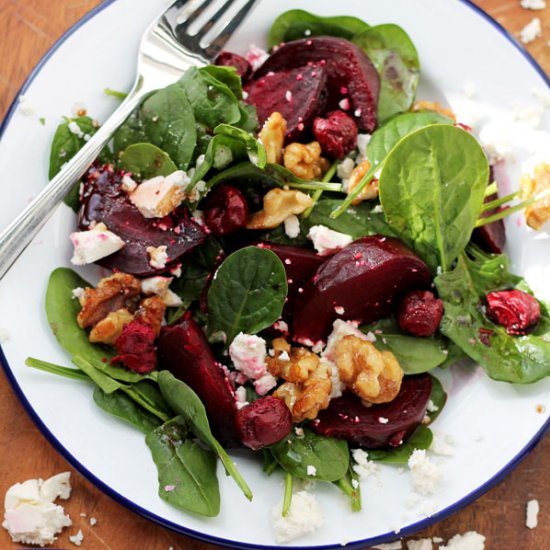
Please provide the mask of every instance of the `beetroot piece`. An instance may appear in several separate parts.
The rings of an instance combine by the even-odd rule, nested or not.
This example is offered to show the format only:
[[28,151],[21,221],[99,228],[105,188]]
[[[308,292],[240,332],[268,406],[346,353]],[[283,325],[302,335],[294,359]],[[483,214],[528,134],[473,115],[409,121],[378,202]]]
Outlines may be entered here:
[[328,109],[333,110],[339,107],[353,115],[359,129],[371,132],[377,127],[377,106],[380,84],[378,72],[366,54],[359,48],[345,39],[325,36],[318,36],[290,42],[278,48],[252,76],[256,79],[271,72],[276,73],[311,64],[315,69],[324,68],[328,75]]
[[288,408],[283,401],[271,396],[265,396],[244,407],[238,411],[235,418],[236,428],[242,443],[253,450],[257,450],[276,443],[289,434],[292,428],[292,416]]
[[217,57],[214,62],[215,65],[221,66],[225,66],[234,67],[239,75],[243,81],[247,79],[251,72],[251,67],[249,62],[243,57],[238,54],[227,51],[222,51]]
[[220,236],[228,235],[246,226],[248,219],[248,205],[245,197],[240,190],[233,186],[227,184],[223,184],[214,188],[208,196],[203,207],[204,211],[206,225],[215,235]]
[[487,305],[486,312],[489,319],[505,328],[508,334],[515,336],[525,335],[533,330],[541,318],[540,304],[533,296],[525,292],[516,289],[512,290],[495,291],[487,294],[486,299]]
[[444,311],[443,301],[435,298],[434,294],[429,291],[414,291],[409,293],[402,299],[397,312],[397,319],[399,326],[402,330],[415,336],[426,337],[433,335],[439,327]]
[[[472,240],[484,250],[488,252],[498,254],[502,253],[506,242],[505,227],[502,219],[474,229],[472,236]],[[496,214],[500,209],[496,208],[482,213],[480,217],[483,218]],[[485,198],[484,203],[491,202],[499,197],[496,193]]]
[[342,111],[334,111],[327,114],[325,118],[318,117],[314,119],[313,126],[313,133],[315,138],[319,143],[324,154],[335,159],[341,160],[349,153],[355,149],[357,142],[357,138],[358,132],[356,124],[352,118]]
[[308,138],[311,134],[311,126],[314,118],[323,112],[326,105],[327,91],[327,84],[326,71],[319,67],[298,67],[286,69],[251,81],[244,87],[248,95],[246,102],[256,106],[260,124],[263,125],[266,119],[274,112],[280,112],[287,122],[287,142],[299,141]]
[[429,270],[422,260],[415,255],[398,239],[378,236],[367,236],[356,241],[325,261],[305,287],[294,308],[293,332],[295,340],[302,343],[324,341],[330,331],[333,321],[338,317],[343,319],[369,323],[390,315],[394,308],[395,300],[408,291],[428,287],[432,280]]
[[163,271],[152,267],[149,262],[150,258],[147,247],[166,246],[168,258],[167,269],[184,254],[199,245],[205,239],[205,233],[201,227],[190,219],[188,211],[185,207],[179,207],[173,214],[161,219],[146,219],[129,200],[127,194],[120,188],[123,172],[115,172],[112,165],[92,166],[87,173],[81,198],[82,205],[79,215],[79,229],[88,230],[93,222],[102,222],[127,243],[121,250],[96,262],[112,270],[117,270],[140,276],[149,276]]
[[430,398],[432,386],[431,377],[426,374],[407,376],[403,379],[400,391],[396,398],[388,403],[365,407],[354,393],[347,392],[342,396],[331,401],[328,408],[320,412],[317,419],[310,424],[317,434],[347,440],[351,443],[369,449],[378,449],[388,447],[397,447],[409,437],[424,418]]
[[118,353],[111,361],[112,364],[121,363],[129,369],[135,372],[142,374],[152,371],[156,368],[157,358],[154,345],[155,337],[155,331],[150,325],[139,320],[133,320],[123,328],[122,332],[115,342],[115,346]]
[[174,376],[188,384],[198,395],[205,407],[212,431],[224,446],[238,446],[240,441],[235,428],[235,420],[236,408],[233,389],[230,381],[222,365],[216,361],[204,334],[200,327],[189,315],[185,315],[178,323],[165,328],[158,342],[158,354],[159,368],[169,370]]
[[313,276],[318,268],[327,260],[308,249],[271,243],[260,243],[258,246],[269,249],[277,255],[282,262],[284,266],[287,278],[288,288],[287,300],[283,310],[282,318],[290,325],[292,320],[291,312],[298,297],[303,291],[306,284]]

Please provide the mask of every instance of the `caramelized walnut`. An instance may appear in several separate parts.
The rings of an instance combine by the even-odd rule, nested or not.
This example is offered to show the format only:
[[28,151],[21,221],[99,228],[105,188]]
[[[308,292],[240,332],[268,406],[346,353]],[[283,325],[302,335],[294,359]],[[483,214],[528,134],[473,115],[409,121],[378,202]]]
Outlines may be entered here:
[[[550,189],[550,164],[542,163],[535,166],[533,178],[528,174],[524,174],[521,178],[520,185],[522,196],[522,200],[526,200],[534,195],[546,190]],[[527,225],[535,230],[539,230],[550,218],[550,195],[525,208],[524,212]]]
[[292,143],[287,146],[284,150],[284,166],[299,178],[306,180],[313,180],[318,179],[329,169],[329,163],[327,159],[321,157],[321,148],[319,143],[315,141],[308,144]]
[[273,112],[266,121],[260,132],[258,137],[266,150],[267,160],[270,163],[281,163],[283,156],[283,149],[284,141],[287,130],[287,123],[283,116],[278,112]]
[[[368,160],[364,160],[353,169],[347,182],[347,188],[346,190],[348,195],[352,193],[362,179],[371,168],[371,164]],[[352,202],[353,205],[357,205],[364,200],[372,200],[378,197],[378,179],[372,179],[368,185],[364,187],[357,197]]]

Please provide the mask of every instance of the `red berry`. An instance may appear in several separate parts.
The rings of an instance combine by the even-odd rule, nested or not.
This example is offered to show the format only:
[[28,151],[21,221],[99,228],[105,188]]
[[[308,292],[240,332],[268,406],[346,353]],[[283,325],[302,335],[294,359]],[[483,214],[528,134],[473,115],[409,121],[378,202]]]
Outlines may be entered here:
[[490,320],[504,327],[509,335],[525,335],[533,329],[540,319],[541,314],[539,302],[531,295],[520,290],[505,290],[488,293],[486,297],[487,307],[486,312]]
[[115,342],[118,355],[111,360],[112,363],[122,363],[129,369],[138,373],[146,373],[156,369],[157,359],[156,352],[154,347],[155,335],[154,329],[150,325],[139,320],[134,320],[123,328],[122,332]]
[[205,222],[209,229],[217,236],[222,236],[230,234],[245,226],[248,220],[248,205],[246,199],[239,189],[230,185],[224,184],[215,188],[208,196],[204,204]]
[[315,117],[313,124],[313,131],[315,138],[319,143],[324,154],[336,159],[342,159],[356,147],[358,130],[355,122],[350,116],[341,111],[334,111],[327,114],[327,118]]
[[399,306],[397,314],[398,324],[402,330],[415,336],[430,336],[435,333],[439,326],[444,312],[444,308],[442,300],[436,299],[433,293],[428,291],[414,291],[407,294],[402,300]]
[[248,61],[243,57],[235,53],[227,51],[222,51],[217,57],[214,63],[219,66],[227,66],[234,67],[236,70],[238,75],[244,80],[250,75],[251,71],[251,67]]
[[289,434],[292,428],[292,417],[289,410],[283,401],[272,396],[265,396],[242,408],[236,414],[235,421],[238,435],[244,445],[254,450],[256,450],[276,443]]

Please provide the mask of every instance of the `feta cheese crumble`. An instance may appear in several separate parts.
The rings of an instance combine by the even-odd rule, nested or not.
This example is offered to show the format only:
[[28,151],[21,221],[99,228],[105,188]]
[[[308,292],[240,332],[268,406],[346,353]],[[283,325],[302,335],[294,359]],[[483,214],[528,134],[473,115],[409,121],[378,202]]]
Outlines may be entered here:
[[36,110],[33,104],[28,98],[28,97],[24,95],[19,95],[19,109],[23,115],[27,116],[31,116],[36,114]]
[[357,328],[356,324],[350,321],[345,321],[337,318],[333,323],[333,328],[328,338],[326,347],[322,353],[322,357],[332,362],[336,361],[335,353],[335,349],[339,342],[346,336],[352,335],[364,340],[372,342],[376,340],[376,339],[372,333],[365,334]]
[[10,334],[7,328],[3,327],[0,326],[0,344],[4,343],[10,340]]
[[412,482],[414,491],[422,495],[432,494],[435,490],[436,485],[440,480],[442,476],[442,473],[439,469],[426,455],[426,451],[424,450],[415,449],[410,457],[408,461],[408,465],[411,471]]
[[520,0],[520,3],[521,7],[527,10],[542,10],[546,8],[546,1],[544,0]]
[[144,295],[155,295],[159,296],[167,307],[180,307],[183,303],[179,296],[169,289],[169,286],[173,279],[174,278],[169,277],[156,276],[147,278],[141,280],[141,290]]
[[315,466],[311,465],[307,465],[306,470],[307,475],[310,476],[316,476],[317,470]]
[[439,550],[484,550],[485,546],[485,537],[482,535],[474,531],[469,531],[462,535],[458,534],[452,537],[445,546],[440,546]]
[[402,545],[401,541],[394,541],[394,542],[382,544],[373,547],[373,549],[378,550],[400,550],[402,549]]
[[533,500],[528,501],[526,507],[526,526],[530,529],[535,529],[538,525],[538,514],[540,510],[539,501],[535,499],[531,499]]
[[284,228],[286,235],[290,238],[295,238],[299,236],[300,232],[300,223],[298,217],[295,215],[289,215],[284,221]]
[[323,517],[321,509],[314,496],[306,491],[302,490],[293,494],[289,514],[285,517],[282,516],[283,501],[281,500],[272,510],[272,518],[275,537],[278,544],[284,544],[310,533],[322,527],[323,523]]
[[536,16],[532,21],[527,24],[520,32],[520,39],[523,44],[528,44],[532,42],[542,35],[541,20]]
[[45,481],[41,479],[31,479],[21,483],[17,483],[9,488],[5,496],[5,513],[3,527],[8,530],[13,542],[19,542],[23,544],[34,544],[42,546],[51,544],[57,539],[56,535],[65,527],[72,525],[71,519],[65,514],[62,506],[53,503],[57,498],[68,499],[71,493],[70,478],[70,472],[65,472],[56,475]]
[[433,550],[432,539],[428,538],[424,538],[422,539],[407,541],[407,546],[408,550]]
[[82,530],[79,530],[75,535],[69,536],[69,541],[76,546],[81,546],[84,536]]
[[453,446],[454,440],[451,435],[446,434],[434,433],[433,438],[432,444],[430,446],[429,451],[437,455],[444,456],[454,456],[454,448]]
[[185,197],[184,189],[191,181],[187,174],[183,170],[179,170],[167,176],[158,176],[148,180],[143,181],[129,196],[130,201],[134,204],[145,218],[161,218],[169,214],[182,203]]
[[165,244],[157,247],[148,246],[146,250],[149,256],[149,265],[156,269],[164,269],[168,260],[167,247]]
[[68,128],[72,134],[76,135],[77,137],[81,139],[84,137],[84,133],[81,129],[79,125],[74,121],[72,121],[68,124]]
[[328,255],[345,247],[353,241],[352,237],[346,234],[334,231],[323,225],[316,225],[311,227],[307,236],[313,243],[313,245],[319,255],[323,256]]
[[363,480],[367,479],[370,476],[378,473],[378,465],[373,461],[369,461],[367,452],[361,449],[354,449],[351,454],[355,463],[353,467],[354,472]]
[[125,243],[119,236],[108,230],[107,226],[102,223],[98,223],[91,230],[71,233],[70,238],[74,248],[74,252],[70,261],[74,265],[85,265],[96,261],[110,255],[124,247]]

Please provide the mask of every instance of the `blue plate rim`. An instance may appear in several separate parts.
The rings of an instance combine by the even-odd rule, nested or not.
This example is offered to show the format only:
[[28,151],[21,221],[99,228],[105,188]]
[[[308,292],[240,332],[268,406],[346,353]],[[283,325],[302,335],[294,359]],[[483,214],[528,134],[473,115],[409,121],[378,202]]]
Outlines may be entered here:
[[[41,433],[58,452],[81,474],[103,492],[120,504],[131,511],[177,533],[192,537],[198,540],[230,548],[243,549],[259,548],[268,550],[280,548],[280,546],[249,544],[205,534],[172,522],[152,513],[116,491],[99,479],[72,455],[54,435],[40,418],[26,397],[18,383],[0,345],[0,364],[19,401]],[[431,516],[407,526],[397,532],[393,531],[371,538],[343,544],[308,546],[295,546],[285,545],[284,547],[293,550],[307,549],[330,550],[344,547],[352,549],[357,549],[389,542],[409,536],[442,520],[471,503],[503,480],[531,453],[550,428],[550,417],[547,421],[518,454],[501,470],[479,487],[452,505]],[[30,73],[13,99],[0,126],[0,139],[1,139],[18,105],[19,98],[29,87],[39,73],[58,48],[73,34],[95,16],[118,0],[103,0],[100,4],[86,14],[71,27],[49,48]],[[522,55],[550,88],[550,78],[526,49],[505,28],[471,0],[455,0],[473,10],[506,38]]]

